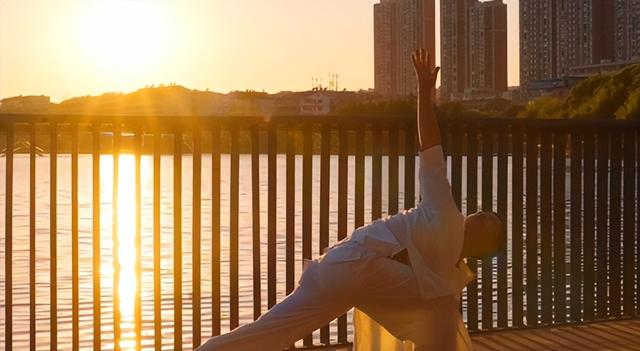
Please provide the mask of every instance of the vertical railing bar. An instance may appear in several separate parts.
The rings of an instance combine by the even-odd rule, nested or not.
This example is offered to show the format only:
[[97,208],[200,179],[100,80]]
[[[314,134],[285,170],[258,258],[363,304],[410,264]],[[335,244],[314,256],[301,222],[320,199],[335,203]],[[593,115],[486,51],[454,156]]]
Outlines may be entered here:
[[624,205],[623,212],[623,302],[623,315],[628,316],[634,315],[634,301],[635,297],[634,280],[634,272],[635,268],[634,255],[634,246],[640,246],[640,243],[635,242],[634,228],[636,211],[635,180],[634,182],[636,167],[635,161],[637,158],[635,147],[635,134],[633,130],[627,130],[624,134],[624,160],[623,201]]
[[363,129],[356,131],[355,160],[355,177],[354,200],[354,227],[357,228],[364,225],[364,203],[365,169],[364,158],[365,134]]
[[286,212],[285,262],[285,275],[286,293],[289,294],[294,290],[295,284],[295,218],[296,214],[295,201],[295,186],[296,174],[295,159],[296,155],[295,144],[295,130],[286,130],[286,135]]
[[404,173],[405,177],[404,184],[405,188],[404,193],[404,208],[407,209],[413,208],[416,204],[415,197],[415,164],[416,146],[415,141],[416,133],[416,129],[409,126],[405,131],[405,169]]
[[587,132],[583,134],[584,140],[584,192],[584,216],[583,229],[584,227],[583,248],[583,255],[584,259],[583,270],[584,274],[583,289],[583,321],[589,321],[594,319],[595,315],[594,297],[595,281],[595,196],[595,134],[592,132]]
[[101,350],[101,283],[101,267],[100,216],[101,212],[100,205],[100,159],[101,155],[100,144],[100,124],[96,122],[93,126],[92,174],[92,205],[93,209],[92,218],[92,246],[93,250],[92,254],[93,296],[93,347],[94,351]]
[[258,319],[261,314],[261,258],[260,211],[260,155],[259,130],[254,127],[251,131],[251,143],[252,147],[251,151],[252,173],[252,256],[253,278],[253,314],[254,320]]
[[[337,228],[338,240],[341,240],[347,236],[347,213],[348,167],[348,136],[346,128],[339,131],[339,149],[338,172],[338,209]],[[347,341],[347,323],[346,314],[338,317],[338,342],[342,343]]]
[[[540,132],[540,227],[539,238],[541,254],[541,303],[540,307],[542,316],[541,321],[545,324],[551,324],[552,320],[553,306],[553,298],[552,293],[553,289],[552,240],[552,155],[552,130],[543,128]],[[529,192],[526,196],[532,196]]]
[[[636,185],[636,199],[640,199],[640,160],[637,158],[640,157],[640,128],[636,128],[635,139],[635,157],[636,163],[635,167],[636,177],[637,182]],[[638,214],[638,210],[640,205],[636,204],[635,219],[636,226],[635,230],[636,240],[636,267],[640,266],[640,214]],[[640,269],[636,269],[636,298],[640,299]],[[636,315],[640,315],[640,301],[636,301]]]
[[[482,211],[493,211],[493,149],[494,137],[492,129],[484,129],[482,135]],[[483,330],[493,329],[493,258],[486,258],[481,261],[482,269],[482,326]]]
[[29,216],[29,228],[30,232],[29,245],[30,245],[29,252],[29,302],[30,300],[29,318],[30,322],[29,329],[29,345],[31,351],[36,351],[36,338],[37,332],[36,319],[37,317],[36,312],[36,178],[36,148],[37,144],[36,135],[36,126],[35,122],[31,122],[29,126],[30,130],[30,135],[29,139],[30,143],[29,154],[30,161],[29,192],[30,199]]
[[135,211],[136,215],[135,224],[135,232],[134,243],[136,256],[134,268],[136,285],[135,292],[134,315],[135,349],[142,350],[142,266],[142,227],[141,223],[142,214],[141,191],[141,160],[142,146],[144,134],[143,135],[142,126],[137,126],[135,132],[134,140],[135,166]]
[[452,123],[451,125],[451,133],[450,133],[452,141],[451,152],[451,184],[453,197],[459,210],[462,210],[462,151],[464,132],[461,125]]
[[173,276],[174,282],[173,286],[174,322],[174,349],[178,351],[182,350],[182,255],[182,151],[183,135],[181,130],[176,130],[174,136],[173,182],[173,220],[174,224],[173,241]]
[[619,317],[621,312],[621,247],[621,214],[622,166],[621,156],[622,152],[623,134],[617,129],[611,134],[610,175],[610,193],[608,198],[609,208],[609,240],[610,246],[608,251],[609,255],[609,274],[607,275],[609,283],[609,317]]
[[[312,160],[313,134],[311,125],[305,125],[303,131],[303,165],[302,188],[302,257],[303,261],[307,260],[311,260],[312,254],[312,217],[313,213],[312,202]],[[304,337],[303,344],[306,346],[311,346],[314,342],[311,334]]]
[[267,261],[267,279],[268,283],[267,298],[267,303],[269,310],[276,302],[276,282],[277,278],[276,274],[277,246],[276,228],[277,224],[277,173],[277,133],[275,129],[271,128],[268,132],[268,210],[268,217],[267,240],[268,244]]
[[606,199],[608,199],[609,163],[609,136],[608,131],[601,131],[597,132],[597,173],[596,184],[597,182],[596,196],[597,200],[596,217],[597,224],[596,233],[596,276],[597,280],[596,285],[596,315],[598,319],[605,318],[608,313],[608,291],[607,287],[608,267],[608,238],[609,230],[607,214],[608,212],[608,205]]
[[[329,245],[329,223],[330,189],[330,156],[331,134],[327,126],[323,125],[321,137],[320,175],[320,190],[319,235],[319,253],[321,256]],[[330,329],[328,324],[320,328],[320,339],[321,343],[327,345],[330,341]]]
[[538,199],[538,131],[530,128],[527,133],[526,174],[526,276],[526,312],[527,326],[534,326],[538,324],[538,261]]
[[230,245],[230,265],[229,274],[230,280],[229,284],[230,288],[230,329],[232,330],[238,327],[239,323],[239,167],[239,143],[238,139],[239,135],[238,131],[235,127],[230,130],[231,145],[230,174]]
[[[478,163],[477,146],[477,137],[476,130],[471,126],[467,131],[467,195],[466,212],[468,215],[476,212],[478,208],[477,203],[478,192],[477,185],[478,181],[477,176]],[[467,325],[470,330],[478,330],[478,280],[474,278],[467,286]],[[467,258],[468,265],[472,272],[477,273],[477,260],[473,258]]]
[[567,262],[565,246],[566,238],[565,231],[566,217],[566,150],[567,136],[565,130],[560,130],[554,134],[553,195],[553,233],[554,265],[553,269],[554,281],[554,323],[566,323],[566,318],[567,310],[566,305],[568,298],[566,291],[567,280],[565,267]]
[[12,272],[13,254],[12,246],[13,242],[13,176],[14,130],[15,126],[11,123],[6,130],[6,166],[5,173],[6,177],[5,184],[5,278],[5,336],[5,350],[13,350],[13,276]]
[[524,293],[523,280],[523,197],[523,157],[524,153],[523,142],[523,134],[521,128],[514,128],[512,135],[511,143],[513,148],[512,155],[512,205],[511,209],[512,223],[512,257],[512,277],[511,281],[513,293],[512,298],[512,318],[514,327],[523,327],[524,302],[523,297]]
[[[506,226],[508,214],[508,184],[509,140],[509,128],[506,126],[499,130],[498,138],[497,199],[497,212],[504,224],[503,232],[506,237],[507,230]],[[508,264],[507,249],[506,248],[497,256],[497,272],[498,276],[497,287],[497,324],[498,328],[504,328],[508,327],[508,283],[507,278]]]
[[50,217],[50,297],[50,344],[52,349],[57,349],[57,269],[57,126],[55,122],[51,122],[50,127]]
[[71,228],[72,264],[72,349],[75,351],[79,350],[79,264],[78,233],[78,184],[78,128],[77,123],[73,123],[71,130],[72,135],[71,156],[72,179],[71,180],[71,210],[72,224]]
[[114,268],[113,281],[113,319],[114,341],[114,350],[120,350],[120,338],[121,334],[120,317],[119,290],[120,269],[119,256],[118,209],[118,197],[119,163],[120,142],[121,132],[119,123],[113,123],[113,159],[112,212],[112,220],[113,264]]
[[221,198],[221,164],[220,147],[221,131],[217,125],[212,130],[212,161],[211,172],[212,185],[211,189],[212,203],[211,207],[212,211],[211,265],[212,303],[212,336],[220,335],[221,331],[221,230],[220,208]]
[[153,263],[154,285],[154,346],[155,350],[160,350],[162,346],[162,314],[161,269],[161,176],[162,136],[160,130],[155,130],[153,137],[153,224],[153,255],[154,265]]
[[572,322],[578,322],[582,320],[582,277],[583,273],[582,268],[582,215],[583,211],[582,202],[582,195],[583,191],[582,184],[582,133],[574,130],[571,134],[571,145],[570,149],[571,153],[571,179],[570,183],[571,191],[570,243],[571,247],[570,258],[570,301],[571,305],[570,312]]
[[201,342],[201,186],[202,168],[201,145],[201,131],[197,128],[193,128],[193,149],[192,162],[193,166],[192,173],[193,182],[192,215],[192,253],[193,257],[192,288],[192,342],[194,350]]
[[372,204],[372,220],[381,218],[382,214],[382,141],[382,132],[380,128],[374,128],[371,139],[372,147],[372,190],[371,198]]
[[398,172],[399,168],[398,153],[398,136],[399,132],[397,126],[391,126],[389,130],[388,169],[389,174],[388,179],[388,214],[391,215],[398,213],[399,183],[399,177]]

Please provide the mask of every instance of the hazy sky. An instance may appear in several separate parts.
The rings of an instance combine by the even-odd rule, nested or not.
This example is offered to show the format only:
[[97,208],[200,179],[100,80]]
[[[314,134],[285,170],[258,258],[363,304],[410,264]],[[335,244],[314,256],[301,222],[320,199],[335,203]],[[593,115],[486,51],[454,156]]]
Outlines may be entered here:
[[[115,91],[128,92],[147,85],[173,82],[191,88],[224,92],[237,89],[252,89],[273,92],[284,90],[304,90],[311,87],[311,77],[323,78],[326,86],[329,72],[339,74],[340,89],[373,88],[373,5],[377,0],[66,0],[0,0],[0,97],[45,93],[56,102],[69,97]],[[509,85],[518,85],[518,0],[503,0],[509,7]]]

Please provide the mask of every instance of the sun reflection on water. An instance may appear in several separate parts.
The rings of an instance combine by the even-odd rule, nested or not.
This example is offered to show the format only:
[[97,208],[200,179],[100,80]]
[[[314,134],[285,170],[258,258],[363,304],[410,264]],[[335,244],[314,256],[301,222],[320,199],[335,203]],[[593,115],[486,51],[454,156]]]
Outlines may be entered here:
[[[118,284],[120,327],[121,333],[119,345],[115,349],[130,350],[135,349],[135,333],[133,329],[137,286],[136,277],[136,265],[137,255],[135,241],[137,211],[135,197],[136,192],[135,175],[135,156],[128,154],[119,155],[118,176],[117,223],[118,261],[119,275]],[[113,173],[113,157],[102,166],[103,179],[108,179]],[[111,279],[114,278],[115,267],[105,267],[104,271],[110,273]]]

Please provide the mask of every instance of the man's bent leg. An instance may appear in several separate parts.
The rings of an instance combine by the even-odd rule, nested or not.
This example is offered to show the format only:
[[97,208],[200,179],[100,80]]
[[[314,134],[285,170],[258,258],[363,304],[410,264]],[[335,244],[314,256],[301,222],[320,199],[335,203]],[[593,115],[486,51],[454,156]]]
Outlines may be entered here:
[[274,351],[280,351],[307,335],[316,329],[328,323],[351,308],[347,303],[328,298],[312,288],[299,286],[295,291],[254,322],[240,327],[227,334],[211,338],[197,350],[202,351],[251,351],[255,350]]

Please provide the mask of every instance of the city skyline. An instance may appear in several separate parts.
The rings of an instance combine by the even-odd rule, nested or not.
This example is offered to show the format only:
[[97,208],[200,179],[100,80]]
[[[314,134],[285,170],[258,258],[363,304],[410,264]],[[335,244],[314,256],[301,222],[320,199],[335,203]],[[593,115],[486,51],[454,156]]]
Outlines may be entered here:
[[[129,92],[148,85],[176,83],[194,89],[224,92],[249,89],[271,92],[310,89],[313,77],[322,77],[327,87],[329,73],[339,74],[339,86],[349,90],[368,89],[374,87],[373,6],[378,0],[312,3],[308,1],[277,0],[266,3],[255,0],[249,0],[242,3],[176,1],[92,1],[66,0],[54,3],[42,0],[19,1],[3,0],[0,4],[0,52],[0,98],[21,95],[48,95],[55,102],[75,96],[94,95],[106,92]],[[509,7],[509,58],[518,56],[517,33],[517,0],[504,0]],[[509,85],[518,85],[518,59],[509,61]],[[439,12],[436,12],[436,63],[440,62]],[[115,55],[113,49],[122,47],[128,49]],[[111,28],[112,23],[122,23],[121,27]]]

